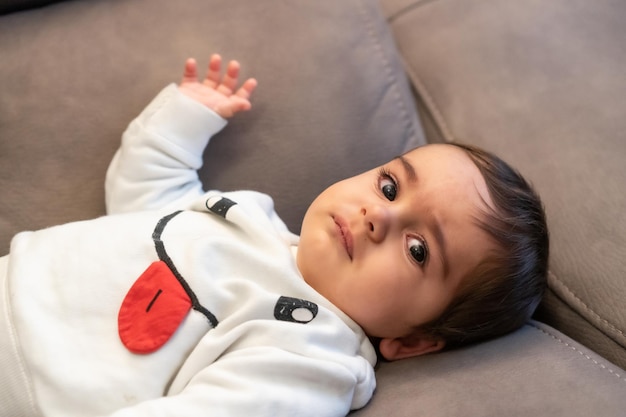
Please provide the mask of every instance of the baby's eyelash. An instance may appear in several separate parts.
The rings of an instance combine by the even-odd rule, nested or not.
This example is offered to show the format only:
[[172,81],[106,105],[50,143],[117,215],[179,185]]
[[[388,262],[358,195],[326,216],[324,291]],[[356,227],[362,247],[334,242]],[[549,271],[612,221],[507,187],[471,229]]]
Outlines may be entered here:
[[395,177],[389,169],[383,166],[383,167],[379,168],[378,176],[378,180],[383,179],[387,179],[393,182],[393,183],[397,188],[398,186],[398,182]]

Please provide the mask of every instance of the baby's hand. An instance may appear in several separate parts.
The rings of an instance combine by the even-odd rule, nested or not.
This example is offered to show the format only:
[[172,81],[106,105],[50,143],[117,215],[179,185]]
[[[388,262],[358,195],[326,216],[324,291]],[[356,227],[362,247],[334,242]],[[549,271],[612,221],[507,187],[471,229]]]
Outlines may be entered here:
[[189,58],[186,62],[183,77],[179,87],[181,92],[191,98],[203,104],[224,118],[228,118],[240,111],[245,111],[251,109],[250,97],[257,85],[257,81],[252,78],[245,81],[240,88],[236,91],[240,67],[238,61],[229,61],[224,77],[220,78],[222,60],[219,54],[212,54],[205,78],[202,82],[198,82],[197,71],[197,64],[194,58]]

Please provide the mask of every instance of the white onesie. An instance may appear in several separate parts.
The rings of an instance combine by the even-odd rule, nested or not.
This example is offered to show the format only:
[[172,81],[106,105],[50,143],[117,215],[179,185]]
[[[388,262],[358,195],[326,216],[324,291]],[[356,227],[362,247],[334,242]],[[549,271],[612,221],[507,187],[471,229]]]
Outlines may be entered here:
[[375,351],[361,327],[305,283],[296,266],[293,252],[298,240],[278,217],[268,196],[254,192],[203,192],[197,173],[207,141],[225,125],[225,119],[180,93],[174,84],[165,88],[129,127],[107,174],[107,217],[17,234],[6,259],[6,318],[11,335],[1,335],[14,343],[30,399],[45,417],[147,416],[341,416],[368,403],[375,389]]

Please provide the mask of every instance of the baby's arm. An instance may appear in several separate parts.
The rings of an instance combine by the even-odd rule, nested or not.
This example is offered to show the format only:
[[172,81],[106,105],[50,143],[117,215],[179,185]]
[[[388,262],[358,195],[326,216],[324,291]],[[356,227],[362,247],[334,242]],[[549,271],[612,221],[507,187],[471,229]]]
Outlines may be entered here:
[[[345,366],[337,362],[309,358],[301,354],[284,351],[275,348],[258,347],[227,354],[194,376],[180,393],[142,402],[130,407],[119,410],[106,417],[187,417],[203,415],[218,416],[255,416],[260,417],[293,416],[344,417],[350,412],[351,403],[355,403],[355,386],[362,382]],[[358,404],[358,409],[365,404]]]
[[255,79],[248,79],[240,88],[236,89],[240,66],[235,60],[229,63],[224,75],[220,76],[221,58],[217,55],[212,55],[205,79],[198,81],[196,62],[192,59],[187,60],[182,80],[178,87],[171,85],[164,89],[129,126],[123,136],[121,145],[109,167],[106,182],[106,201],[108,214],[123,212],[167,208],[182,208],[203,193],[202,186],[196,171],[202,166],[202,154],[210,138],[225,126],[226,120],[238,112],[250,109],[250,96],[256,86]]

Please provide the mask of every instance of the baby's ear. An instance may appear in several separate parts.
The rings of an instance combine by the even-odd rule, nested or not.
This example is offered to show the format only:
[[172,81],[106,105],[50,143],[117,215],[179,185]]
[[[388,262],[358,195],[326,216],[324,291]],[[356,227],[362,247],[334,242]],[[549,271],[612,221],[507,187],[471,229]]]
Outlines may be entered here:
[[380,340],[379,351],[384,358],[390,361],[409,358],[439,351],[445,347],[445,341],[441,339],[435,338],[419,333],[399,338],[386,338]]

